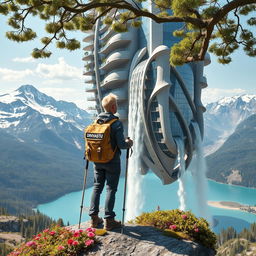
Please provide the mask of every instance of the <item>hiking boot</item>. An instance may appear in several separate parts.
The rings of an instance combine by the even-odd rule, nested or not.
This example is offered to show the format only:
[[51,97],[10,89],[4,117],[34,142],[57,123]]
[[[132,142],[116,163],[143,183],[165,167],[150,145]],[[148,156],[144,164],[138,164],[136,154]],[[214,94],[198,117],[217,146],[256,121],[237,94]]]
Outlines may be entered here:
[[113,229],[120,228],[122,227],[121,222],[122,221],[117,221],[113,218],[109,218],[105,219],[104,229],[108,230],[109,231]]
[[99,215],[92,215],[91,218],[91,222],[90,227],[95,228],[96,228],[101,224],[103,223],[103,219],[99,217],[97,216]]

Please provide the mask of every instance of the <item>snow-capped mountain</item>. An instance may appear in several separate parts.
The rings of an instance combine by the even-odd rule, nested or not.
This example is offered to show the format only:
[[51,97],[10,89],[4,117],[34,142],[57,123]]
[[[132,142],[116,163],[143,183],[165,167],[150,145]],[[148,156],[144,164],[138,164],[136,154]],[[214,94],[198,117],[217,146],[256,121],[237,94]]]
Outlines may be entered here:
[[73,144],[77,149],[82,149],[83,145],[83,136],[82,129],[90,122],[88,113],[84,110],[80,109],[73,103],[62,101],[57,101],[53,98],[39,91],[31,85],[23,85],[13,92],[8,94],[0,95],[0,128],[3,129],[10,134],[14,136],[22,142],[23,141],[37,143],[44,142],[42,143],[49,142],[49,137],[57,139],[68,144]]
[[243,96],[226,97],[216,102],[207,105],[206,108],[207,110],[204,116],[205,124],[205,129],[204,142],[205,152],[207,155],[216,151],[235,130],[238,124],[247,118],[251,115],[256,113],[256,95],[241,95]]
[[[86,111],[78,108],[75,104],[62,101],[58,101],[40,92],[34,87],[30,85],[24,85],[11,93],[0,96],[0,188],[0,206],[6,207],[11,211],[21,211],[27,208],[34,207],[39,203],[47,202],[55,199],[64,194],[81,189],[83,177],[84,162],[83,157],[84,147],[83,128],[91,122],[89,115]],[[90,171],[88,177],[88,187],[92,182],[92,171]]]
[[217,151],[210,155],[206,158],[208,170],[207,177],[223,183],[233,184],[240,185],[248,187],[256,187],[256,178],[255,180],[256,170],[255,168],[256,164],[256,157],[255,159],[256,151],[256,114],[253,114],[240,123],[237,127],[234,133],[232,133],[224,143]]

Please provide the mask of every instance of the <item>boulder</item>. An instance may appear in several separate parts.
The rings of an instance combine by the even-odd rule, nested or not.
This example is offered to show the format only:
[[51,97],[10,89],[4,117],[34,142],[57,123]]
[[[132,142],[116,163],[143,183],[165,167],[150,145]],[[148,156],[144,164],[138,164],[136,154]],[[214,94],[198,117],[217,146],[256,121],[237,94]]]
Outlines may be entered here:
[[[211,249],[205,247],[195,242],[181,239],[180,240],[170,237],[163,235],[162,231],[158,230],[155,228],[147,226],[140,226],[129,224],[127,224],[124,229],[122,235],[121,230],[109,231],[103,236],[97,236],[98,243],[94,248],[85,254],[82,254],[82,256],[125,256],[211,256],[215,255],[215,251]],[[88,222],[82,223],[81,228],[83,229],[89,226]],[[77,226],[72,226],[72,228],[77,229]]]
[[[18,217],[14,216],[12,216],[0,215],[0,232],[20,232],[21,225],[21,221]],[[23,219],[23,221],[25,224],[28,220]]]

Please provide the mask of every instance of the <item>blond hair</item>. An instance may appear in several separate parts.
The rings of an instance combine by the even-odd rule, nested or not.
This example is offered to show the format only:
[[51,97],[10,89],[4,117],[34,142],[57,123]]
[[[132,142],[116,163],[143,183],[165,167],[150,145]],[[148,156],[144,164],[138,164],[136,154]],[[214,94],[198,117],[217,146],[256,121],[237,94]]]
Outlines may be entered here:
[[117,104],[117,96],[115,94],[111,93],[109,94],[102,99],[102,107],[103,107],[105,111],[110,112],[112,105]]

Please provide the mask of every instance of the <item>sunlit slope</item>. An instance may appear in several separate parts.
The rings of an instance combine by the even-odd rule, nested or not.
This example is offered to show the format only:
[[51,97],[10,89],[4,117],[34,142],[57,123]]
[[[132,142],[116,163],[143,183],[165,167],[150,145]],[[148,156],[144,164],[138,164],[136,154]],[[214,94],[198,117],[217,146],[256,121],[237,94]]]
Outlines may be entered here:
[[216,152],[212,154],[207,157],[208,171],[208,177],[220,182],[229,183],[240,185],[248,187],[256,187],[256,115],[254,114],[238,125],[235,131]]
[[18,211],[27,207],[33,207],[38,203],[48,202],[62,195],[82,188],[83,172],[84,166],[83,153],[84,149],[83,128],[90,122],[89,115],[86,111],[80,109],[73,103],[62,101],[57,101],[53,98],[40,92],[34,87],[30,85],[24,85],[13,92],[5,95],[0,95],[0,153],[0,205],[8,208],[11,213]]

